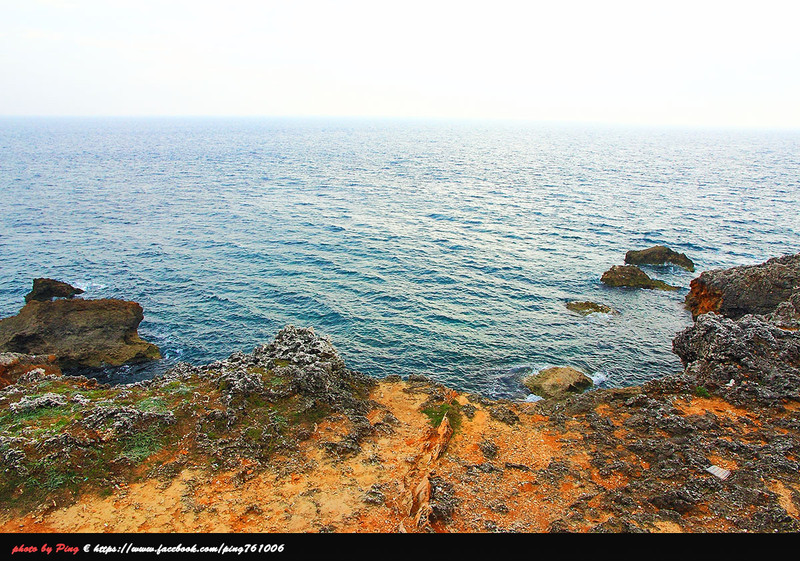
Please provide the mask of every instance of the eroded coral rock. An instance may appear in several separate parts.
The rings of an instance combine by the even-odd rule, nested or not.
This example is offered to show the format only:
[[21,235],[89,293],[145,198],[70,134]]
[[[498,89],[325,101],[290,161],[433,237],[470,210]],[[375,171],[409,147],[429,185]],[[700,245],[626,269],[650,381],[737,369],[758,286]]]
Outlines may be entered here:
[[22,413],[36,410],[41,408],[56,407],[67,405],[67,399],[62,395],[51,393],[47,393],[37,397],[24,396],[19,402],[10,405],[10,409],[16,413]]
[[567,309],[582,315],[588,315],[594,313],[612,314],[616,312],[614,309],[606,305],[588,301],[571,301],[566,304]]
[[673,350],[681,359],[686,368],[685,374],[734,404],[755,401],[765,405],[779,404],[783,399],[796,399],[800,391],[800,332],[782,329],[764,317],[747,315],[737,320],[723,317],[714,313],[700,315],[694,324],[680,333],[673,341]]
[[61,370],[55,363],[55,355],[43,356],[35,356],[18,353],[0,353],[0,389],[16,382],[22,377],[30,373],[32,376],[61,375]]

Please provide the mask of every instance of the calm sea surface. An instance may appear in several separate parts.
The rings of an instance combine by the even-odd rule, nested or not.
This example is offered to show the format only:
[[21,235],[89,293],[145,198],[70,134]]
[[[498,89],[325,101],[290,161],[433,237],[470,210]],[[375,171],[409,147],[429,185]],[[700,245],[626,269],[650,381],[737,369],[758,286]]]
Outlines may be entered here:
[[[520,379],[528,372],[556,364],[583,368],[603,386],[624,386],[680,370],[680,362],[670,349],[673,336],[692,321],[682,304],[689,282],[703,270],[762,262],[770,257],[800,251],[800,133],[671,130],[574,126],[322,120],[194,119],[2,119],[0,129],[0,317],[17,313],[34,277],[53,277],[86,289],[86,298],[114,297],[139,301],[146,312],[139,333],[161,347],[166,359],[145,368],[125,368],[106,374],[113,382],[148,378],[179,361],[201,364],[270,341],[284,324],[311,326],[332,339],[350,367],[374,375],[422,373],[456,387],[495,397],[526,398]],[[671,267],[646,269],[650,275],[685,288],[678,292],[608,289],[598,281],[605,269],[623,262],[625,251],[663,244],[688,255],[698,265],[695,274]],[[580,298],[605,303],[620,311],[619,315],[582,317],[566,310],[565,303]]]

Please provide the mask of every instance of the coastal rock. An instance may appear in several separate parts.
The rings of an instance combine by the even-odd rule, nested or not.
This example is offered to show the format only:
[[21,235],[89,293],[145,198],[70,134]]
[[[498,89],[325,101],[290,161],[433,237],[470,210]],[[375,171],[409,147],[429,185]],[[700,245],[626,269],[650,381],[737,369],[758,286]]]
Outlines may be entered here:
[[681,267],[691,272],[695,270],[694,263],[685,254],[676,252],[665,246],[659,245],[643,250],[632,250],[627,252],[625,258],[625,263],[635,265],[660,265],[673,264]]
[[613,266],[601,276],[601,281],[611,287],[622,287],[665,290],[672,291],[679,289],[659,280],[652,279],[643,271],[634,265]]
[[588,301],[571,301],[566,304],[567,309],[582,315],[588,315],[594,313],[604,313],[606,314],[615,313],[614,309],[606,305]]
[[700,315],[694,324],[677,335],[673,342],[673,349],[686,368],[685,374],[698,384],[734,403],[758,402],[763,405],[774,405],[785,399],[796,399],[800,392],[800,332],[782,329],[763,317],[747,315],[737,320],[723,317],[714,313]]
[[[215,389],[221,408],[210,410],[200,422],[200,431],[212,436],[200,437],[199,447],[226,467],[235,467],[242,456],[266,461],[277,449],[286,450],[297,445],[297,441],[307,440],[316,429],[315,422],[335,414],[345,424],[332,440],[322,439],[319,444],[327,453],[340,459],[360,453],[360,442],[377,430],[365,416],[374,408],[368,397],[371,388],[378,384],[375,380],[359,372],[348,369],[330,340],[317,334],[312,328],[300,328],[290,325],[282,329],[271,343],[257,347],[250,353],[234,352],[229,358],[201,366],[181,363],[153,381],[155,387],[181,386],[201,380]],[[228,433],[224,447],[213,434]],[[287,431],[288,419],[292,420],[293,430]],[[280,414],[271,408],[280,403]]]
[[272,343],[258,348],[253,353],[254,357],[262,360],[266,358],[273,364],[287,363],[286,373],[291,379],[292,390],[316,401],[323,402],[335,410],[345,412],[351,416],[366,413],[370,408],[362,398],[376,383],[374,379],[359,372],[347,369],[343,360],[330,340],[315,333],[314,328],[300,328],[290,325],[283,328],[276,336]]
[[59,407],[67,404],[67,399],[62,395],[51,393],[47,393],[40,396],[35,397],[24,396],[19,402],[15,403],[10,406],[11,411],[20,414],[36,410],[36,409],[52,407]]
[[29,302],[33,300],[42,301],[48,301],[54,298],[72,298],[76,295],[84,293],[83,290],[72,286],[67,283],[47,278],[36,278],[33,282],[33,287],[30,293],[25,296],[25,302]]
[[138,336],[137,329],[143,318],[143,309],[138,303],[112,299],[89,300],[75,299],[48,301],[31,300],[21,310],[18,315],[0,320],[0,352],[10,352],[34,355],[54,355],[56,362],[61,368],[115,366],[130,362],[138,362],[160,358],[160,352],[156,346],[143,340]]
[[582,372],[571,367],[553,367],[542,370],[537,374],[526,378],[523,383],[531,392],[545,398],[563,398],[572,393],[579,393],[590,387],[593,383],[591,379]]
[[35,356],[17,353],[11,353],[5,352],[0,354],[0,389],[16,382],[22,376],[35,371],[39,372],[43,375],[61,375],[61,370],[55,363],[55,356]]
[[[6,515],[1,530],[14,533],[21,525],[47,533],[67,529],[126,532],[141,529],[143,511],[154,532],[201,531],[223,520],[234,520],[241,531],[470,532],[798,532],[800,499],[794,491],[800,485],[798,393],[792,370],[800,367],[793,332],[778,328],[765,317],[750,316],[735,321],[709,313],[699,319],[682,344],[688,371],[651,380],[640,387],[595,390],[565,399],[523,403],[459,394],[431,381],[369,381],[346,369],[329,341],[308,330],[287,327],[275,343],[204,366],[181,364],[152,380],[112,387],[72,375],[47,379],[24,376],[12,387],[0,391],[0,507]],[[472,420],[449,428],[449,413],[435,430],[420,405],[426,393],[432,403],[474,403]],[[725,378],[718,365],[740,372],[731,388],[710,383]],[[731,472],[724,481],[708,469],[714,465]],[[307,368],[323,377],[318,385],[307,379]],[[372,430],[386,421],[392,423],[392,431]],[[339,409],[353,399],[362,405]],[[98,502],[97,493],[113,495]]]
[[800,329],[800,290],[795,290],[789,300],[778,305],[774,312],[768,315],[767,319],[782,329],[792,330],[796,330]]
[[712,311],[729,318],[736,319],[748,314],[768,315],[774,312],[782,302],[789,302],[795,292],[800,292],[800,253],[771,259],[759,265],[741,266],[723,270],[713,270],[704,272],[690,283],[690,291],[685,300],[686,305],[691,311],[693,318]]

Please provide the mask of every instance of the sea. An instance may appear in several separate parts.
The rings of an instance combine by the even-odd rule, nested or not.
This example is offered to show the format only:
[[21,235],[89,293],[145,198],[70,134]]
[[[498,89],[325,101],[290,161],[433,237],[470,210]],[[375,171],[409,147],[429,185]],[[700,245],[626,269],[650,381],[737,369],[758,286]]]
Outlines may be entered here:
[[[690,281],[705,270],[760,263],[768,258],[800,251],[800,131],[658,128],[627,126],[536,123],[310,118],[6,118],[0,120],[0,318],[18,313],[35,277],[51,277],[84,289],[86,298],[118,298],[140,302],[145,312],[139,335],[161,347],[164,360],[98,372],[101,381],[124,383],[150,378],[181,362],[204,364],[270,342],[284,325],[309,327],[330,338],[350,368],[375,376],[422,374],[455,388],[495,398],[533,399],[522,384],[523,377],[549,366],[568,365],[586,371],[599,387],[623,387],[681,371],[681,363],[672,350],[672,339],[693,321],[683,305]],[[599,280],[605,270],[624,261],[625,252],[658,244],[686,254],[697,264],[695,273],[672,266],[645,267],[647,274],[682,288],[675,292],[605,287]],[[619,313],[582,316],[565,309],[566,302],[586,299],[612,306]]]

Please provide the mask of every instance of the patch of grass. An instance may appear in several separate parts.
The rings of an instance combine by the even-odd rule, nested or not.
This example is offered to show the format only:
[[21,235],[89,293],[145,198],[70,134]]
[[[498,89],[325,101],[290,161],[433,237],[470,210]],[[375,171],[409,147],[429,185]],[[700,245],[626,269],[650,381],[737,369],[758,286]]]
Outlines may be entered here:
[[162,432],[158,427],[154,426],[127,438],[122,441],[122,454],[135,462],[139,462],[162,449],[166,443]]
[[50,464],[45,467],[36,478],[31,478],[32,485],[48,493],[55,491],[65,487],[72,488],[76,487],[78,478],[77,474],[71,469],[63,466]]
[[162,399],[158,397],[149,397],[140,401],[135,404],[138,409],[142,411],[151,412],[160,412],[162,413],[168,411],[167,403]]
[[697,397],[702,398],[709,398],[710,394],[708,390],[703,386],[697,386],[694,391],[694,395]]
[[0,415],[0,432],[12,435],[17,435],[28,428],[41,430],[50,432],[54,430],[59,430],[71,422],[75,417],[75,412],[73,406],[65,405],[67,406],[49,407],[42,407],[35,409],[18,413],[14,413],[10,411]]
[[115,396],[118,392],[117,390],[103,389],[91,389],[87,390],[83,390],[81,393],[86,397],[92,400],[106,399]]
[[293,424],[301,423],[312,424],[317,423],[331,414],[332,410],[327,404],[315,402],[312,406],[304,409],[292,412],[290,416]]
[[255,442],[259,440],[262,434],[262,430],[258,427],[249,427],[244,431],[243,435],[245,439]]
[[250,407],[262,408],[268,406],[268,402],[264,398],[264,397],[256,393],[254,393],[247,396],[246,401]]
[[163,387],[163,390],[172,395],[183,396],[187,395],[191,393],[191,389],[183,384],[181,381],[175,380]]
[[451,403],[443,403],[427,407],[422,409],[422,413],[428,417],[432,426],[437,427],[440,425],[445,415],[448,417],[450,424],[454,431],[458,429],[461,425],[462,415],[460,405],[456,400]]
[[265,383],[270,387],[275,388],[286,385],[287,382],[285,378],[277,375],[273,375],[267,379],[265,379]]
[[270,415],[271,424],[277,428],[278,432],[284,432],[289,425],[288,419],[284,416],[276,413],[277,414]]

